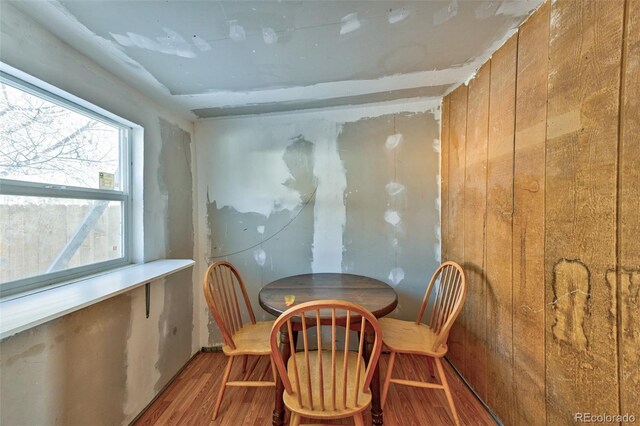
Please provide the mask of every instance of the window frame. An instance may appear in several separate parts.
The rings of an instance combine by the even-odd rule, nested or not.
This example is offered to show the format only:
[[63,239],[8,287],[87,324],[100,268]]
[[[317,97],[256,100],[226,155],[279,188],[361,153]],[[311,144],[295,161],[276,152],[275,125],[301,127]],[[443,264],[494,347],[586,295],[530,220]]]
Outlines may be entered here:
[[121,211],[122,255],[118,258],[36,275],[0,283],[0,298],[38,291],[45,287],[53,287],[70,283],[100,273],[128,265],[132,263],[132,226],[133,220],[132,175],[133,171],[132,160],[132,145],[133,132],[138,126],[101,108],[8,66],[0,62],[0,82],[36,96],[119,129],[121,190],[97,189],[55,184],[33,182],[0,178],[0,195],[7,195],[109,201],[118,201],[122,203]]

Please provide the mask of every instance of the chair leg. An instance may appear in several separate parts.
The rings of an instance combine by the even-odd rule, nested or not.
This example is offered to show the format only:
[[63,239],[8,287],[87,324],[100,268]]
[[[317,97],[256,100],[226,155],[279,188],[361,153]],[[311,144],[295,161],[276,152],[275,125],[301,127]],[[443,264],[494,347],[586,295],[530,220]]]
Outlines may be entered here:
[[301,421],[301,418],[299,414],[292,412],[291,413],[289,425],[292,426],[299,426]]
[[222,379],[217,398],[216,402],[212,416],[212,420],[216,420],[218,412],[221,405],[226,386],[231,370],[233,362],[234,357],[230,356]]
[[244,374],[246,372],[246,368],[248,359],[248,355],[243,355],[242,366],[242,373]]
[[354,417],[354,422],[355,426],[364,426],[364,422],[362,412],[355,414]]
[[435,374],[434,370],[433,361],[431,357],[427,357],[427,363],[431,378],[435,378]]
[[435,358],[435,361],[439,376],[443,386],[453,417],[455,425],[459,426],[460,424],[456,409],[453,400],[452,396],[445,374],[440,358]]
[[382,394],[381,399],[381,408],[385,408],[384,407],[387,397],[389,388],[396,355],[397,352],[391,351],[390,357],[388,362],[386,376],[384,382]]

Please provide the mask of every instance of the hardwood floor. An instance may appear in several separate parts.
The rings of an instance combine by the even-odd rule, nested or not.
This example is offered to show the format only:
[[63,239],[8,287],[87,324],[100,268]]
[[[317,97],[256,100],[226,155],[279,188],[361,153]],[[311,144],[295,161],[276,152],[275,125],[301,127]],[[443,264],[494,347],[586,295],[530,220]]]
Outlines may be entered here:
[[[196,355],[175,380],[138,419],[135,426],[158,425],[175,425],[264,426],[271,425],[271,417],[274,404],[274,388],[227,388],[218,418],[214,423],[210,421],[211,414],[226,361],[226,357],[221,353],[201,353]],[[397,385],[391,385],[384,413],[385,425],[394,426],[436,426],[453,425],[444,392],[435,390],[415,388]],[[497,424],[487,411],[458,377],[448,364],[443,362],[462,425],[486,426]],[[413,378],[420,377],[421,381],[429,377],[426,360],[422,358],[399,355],[394,370],[394,377]],[[236,362],[230,377],[240,376],[241,362]],[[385,372],[388,355],[383,354],[380,359],[382,376]],[[266,359],[257,366],[254,376],[259,376],[266,366]],[[365,417],[365,424],[372,424],[368,411]],[[348,419],[343,424],[350,424]]]

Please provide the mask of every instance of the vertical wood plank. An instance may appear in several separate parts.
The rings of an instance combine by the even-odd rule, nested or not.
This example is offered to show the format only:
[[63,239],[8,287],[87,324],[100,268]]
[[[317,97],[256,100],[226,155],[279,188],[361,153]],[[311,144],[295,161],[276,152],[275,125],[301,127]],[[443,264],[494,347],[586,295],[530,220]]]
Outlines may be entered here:
[[[464,84],[448,95],[450,104],[449,123],[449,134],[450,144],[449,157],[448,212],[449,216],[448,245],[447,254],[449,259],[462,265],[464,261],[464,193],[466,152],[467,88]],[[464,355],[467,349],[464,345],[464,339],[466,327],[467,311],[465,307],[450,332],[448,357],[460,372],[466,376],[464,361]]]
[[640,2],[628,0],[625,30],[625,40],[623,64],[623,76],[621,122],[621,134],[619,173],[619,205],[618,222],[620,275],[619,276],[619,329],[620,393],[621,413],[635,414],[637,420],[640,416],[640,400],[637,393],[640,388],[640,304],[640,247],[638,240],[640,233],[640,145],[639,141],[640,129],[640,37]]
[[550,4],[546,1],[519,29],[518,51],[514,170],[513,266],[513,343],[514,365],[514,425],[546,425],[545,384],[545,285],[544,259],[545,153],[547,103],[548,56]]
[[512,260],[513,247],[512,242],[514,141],[516,91],[516,74],[518,39],[517,33],[509,39],[492,57],[491,64],[489,119],[489,133],[487,147],[487,165],[486,274],[486,299],[487,321],[486,325],[487,363],[487,392],[486,401],[505,424],[513,425],[514,411],[513,353]]
[[491,61],[481,67],[476,76],[470,83],[468,97],[465,191],[464,222],[464,265],[469,287],[465,308],[467,308],[465,342],[465,375],[480,397],[486,399],[486,365],[486,299],[485,276],[485,244],[487,164],[487,148],[489,105],[489,87],[491,71]]
[[449,174],[449,136],[450,132],[449,130],[450,122],[449,118],[450,108],[450,97],[446,96],[442,102],[441,129],[441,166],[440,171],[441,197],[440,201],[441,215],[441,261],[448,261],[448,239],[450,235],[448,223],[449,219],[448,208]]
[[618,123],[622,36],[624,3],[620,0],[600,1],[595,0],[573,1],[557,1],[551,5],[546,162],[545,244],[546,294],[546,348],[547,420],[548,424],[572,424],[574,413],[584,412],[616,414],[619,410],[616,314],[616,280],[605,280],[607,272],[616,266],[616,214]]

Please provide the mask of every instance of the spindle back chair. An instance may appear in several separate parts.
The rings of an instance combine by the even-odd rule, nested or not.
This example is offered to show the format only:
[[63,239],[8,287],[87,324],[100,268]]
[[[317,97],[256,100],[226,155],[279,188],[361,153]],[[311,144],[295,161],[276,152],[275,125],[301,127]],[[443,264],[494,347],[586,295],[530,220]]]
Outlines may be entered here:
[[[371,404],[371,395],[369,387],[382,347],[382,339],[380,327],[376,318],[365,308],[350,302],[334,300],[320,300],[303,303],[284,312],[276,321],[272,329],[270,341],[272,357],[285,389],[284,402],[292,414],[290,425],[298,425],[302,417],[314,419],[338,419],[352,416],[357,426],[363,423],[362,412]],[[293,335],[293,322],[299,322],[298,340],[302,336],[302,351],[295,352],[294,339],[290,339],[291,354],[287,367],[278,346],[278,335],[283,328],[289,335]],[[368,364],[365,365],[364,355],[367,333],[372,333],[373,341]],[[309,336],[310,328],[315,328],[315,344]],[[327,331],[329,342],[323,342],[323,330]]]
[[252,324],[256,323],[255,318],[244,283],[237,269],[229,261],[218,261],[208,267],[204,282],[204,292],[206,300],[213,318],[220,330],[225,344],[234,349],[236,348],[233,338],[234,334],[243,328],[244,324],[241,306],[238,300],[238,294],[239,294]]
[[436,270],[429,283],[422,303],[415,322],[417,325],[422,322],[425,312],[430,312],[427,324],[437,336],[431,349],[435,351],[442,346],[446,344],[450,330],[454,322],[462,308],[466,295],[466,279],[462,267],[454,262],[449,261],[444,263]]
[[[461,266],[454,262],[449,261],[443,263],[435,272],[429,283],[415,322],[386,318],[380,319],[380,324],[384,334],[384,345],[391,351],[382,393],[382,405],[384,406],[391,383],[427,388],[439,389],[445,392],[456,425],[460,425],[451,393],[444,372],[441,361],[448,349],[447,342],[450,330],[463,307],[467,291],[466,277]],[[432,362],[436,364],[441,383],[422,382],[413,380],[393,379],[392,375],[395,358],[398,353],[426,356],[431,376],[435,378]],[[428,311],[426,324],[421,323]]]
[[[270,356],[269,336],[274,321],[256,321],[243,280],[235,267],[229,261],[218,261],[208,267],[203,282],[204,295],[213,318],[221,332],[223,340],[223,352],[229,357],[211,418],[215,420],[221,405],[224,392],[227,386],[245,386],[254,387],[275,386],[275,370],[271,360],[257,382],[248,380],[258,363],[261,356]],[[243,357],[242,371],[244,375],[242,381],[228,381],[234,360],[238,355]],[[270,364],[274,381],[262,381]],[[255,360],[247,371],[247,358],[253,355],[257,356]],[[243,313],[250,318],[246,322]]]

